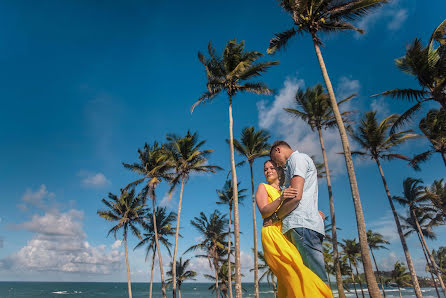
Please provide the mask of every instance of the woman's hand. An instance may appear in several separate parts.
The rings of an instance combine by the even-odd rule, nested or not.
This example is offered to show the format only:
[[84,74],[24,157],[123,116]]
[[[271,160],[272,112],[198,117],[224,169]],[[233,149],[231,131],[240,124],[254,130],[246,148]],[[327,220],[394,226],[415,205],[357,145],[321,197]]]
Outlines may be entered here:
[[292,199],[296,198],[298,193],[297,189],[289,187],[284,190],[282,196],[283,199]]

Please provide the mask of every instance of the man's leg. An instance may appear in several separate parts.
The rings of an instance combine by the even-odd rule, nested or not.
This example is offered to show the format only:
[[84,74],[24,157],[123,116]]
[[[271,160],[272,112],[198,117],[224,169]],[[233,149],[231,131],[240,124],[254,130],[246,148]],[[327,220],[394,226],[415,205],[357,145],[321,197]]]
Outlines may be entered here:
[[285,235],[288,239],[288,240],[294,244],[300,253],[302,258],[305,265],[317,275],[328,285],[328,277],[326,272],[324,260],[322,247],[323,235],[312,230],[304,228],[294,228],[287,231]]

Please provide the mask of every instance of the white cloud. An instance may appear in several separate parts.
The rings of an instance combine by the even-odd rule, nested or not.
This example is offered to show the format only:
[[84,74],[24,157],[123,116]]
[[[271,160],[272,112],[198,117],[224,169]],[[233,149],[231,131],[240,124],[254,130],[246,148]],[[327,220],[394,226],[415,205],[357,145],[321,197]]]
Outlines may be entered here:
[[100,245],[96,247],[91,246],[86,240],[86,235],[82,227],[83,212],[73,209],[66,212],[61,212],[54,210],[43,215],[34,215],[30,221],[17,226],[35,234],[29,242],[18,251],[0,261],[0,271],[3,270],[13,273],[19,273],[24,275],[34,272],[61,272],[65,273],[78,272],[101,274],[110,274],[121,268],[124,260],[123,253],[112,247],[111,250],[107,250],[105,245]]
[[29,205],[41,208],[45,205],[44,202],[45,199],[54,197],[55,195],[54,193],[50,192],[48,192],[46,185],[42,184],[39,188],[38,190],[34,191],[30,188],[26,189],[26,191],[21,200],[23,203],[18,205],[18,206],[21,210],[25,210],[29,207],[27,206]]
[[381,217],[376,219],[371,222],[367,224],[367,227],[371,229],[376,233],[379,233],[384,236],[382,237],[386,240],[390,242],[399,240],[399,235],[398,235],[393,213],[389,210]]
[[386,100],[382,97],[374,99],[370,105],[370,110],[376,111],[377,113],[378,119],[383,119],[389,115],[390,115],[390,109],[388,104]]
[[175,209],[177,206],[176,200],[173,197],[174,193],[170,194],[170,196],[168,192],[167,191],[160,202],[159,201],[159,206],[161,207],[165,207],[169,209]]
[[117,249],[121,246],[122,242],[122,240],[117,240],[112,244],[111,248],[113,249]]
[[388,23],[387,28],[390,30],[395,31],[401,28],[408,16],[408,10],[406,9],[399,9],[393,15],[392,20]]
[[104,174],[99,172],[97,173],[93,173],[86,171],[80,171],[78,175],[79,176],[83,177],[83,178],[81,182],[82,186],[89,188],[101,188],[111,184],[111,182],[106,178]]

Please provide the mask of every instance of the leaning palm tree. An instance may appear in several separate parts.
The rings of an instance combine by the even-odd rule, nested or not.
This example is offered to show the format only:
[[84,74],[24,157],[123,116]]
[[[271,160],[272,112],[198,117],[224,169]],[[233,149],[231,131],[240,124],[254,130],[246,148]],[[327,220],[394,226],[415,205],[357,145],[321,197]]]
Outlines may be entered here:
[[126,191],[121,189],[121,193],[119,197],[111,193],[108,196],[109,200],[103,199],[101,200],[108,209],[106,210],[102,209],[97,211],[97,214],[108,221],[118,222],[118,223],[109,230],[108,235],[113,232],[115,239],[117,239],[117,233],[121,228],[123,231],[123,236],[127,269],[128,281],[128,292],[129,298],[133,297],[132,296],[129,263],[128,258],[127,241],[128,231],[130,230],[133,234],[139,238],[142,238],[136,224],[144,225],[144,217],[145,213],[144,202],[144,198],[140,195],[135,196],[135,190]]
[[227,224],[226,215],[222,215],[217,209],[208,217],[201,211],[199,217],[194,217],[191,223],[200,234],[202,240],[197,244],[190,247],[186,252],[200,250],[205,253],[197,256],[207,258],[210,266],[213,270],[215,274],[215,282],[217,298],[219,297],[219,292],[218,288],[219,284],[219,265],[221,260],[221,256],[225,254],[226,252],[225,248],[227,244],[225,240],[227,235]]
[[206,58],[202,53],[198,52],[198,58],[205,68],[207,76],[207,89],[194,105],[191,107],[191,113],[196,106],[202,103],[209,102],[220,93],[225,91],[229,99],[229,133],[230,155],[234,197],[234,225],[235,259],[235,281],[236,297],[238,298],[242,296],[241,279],[240,256],[240,243],[239,220],[237,189],[237,180],[234,155],[232,103],[234,96],[241,92],[248,92],[258,94],[271,94],[272,90],[267,87],[263,82],[245,82],[260,75],[265,72],[270,66],[278,64],[278,61],[262,62],[255,62],[264,54],[254,51],[245,51],[244,42],[238,43],[235,39],[227,42],[221,57],[217,55],[210,42],[208,46],[209,58]]
[[415,156],[410,163],[411,166],[417,170],[419,170],[418,164],[425,161],[430,158],[432,154],[436,153],[440,153],[442,157],[445,167],[446,165],[446,110],[442,109],[438,110],[431,109],[427,114],[425,118],[420,121],[419,127],[422,132],[431,143],[431,148],[428,150]]
[[[184,187],[192,173],[216,173],[216,170],[221,169],[221,168],[215,165],[207,165],[209,156],[214,150],[202,150],[201,148],[205,143],[207,141],[199,141],[197,133],[192,134],[188,131],[186,135],[182,138],[172,134],[167,135],[168,144],[167,147],[170,158],[175,170],[175,175],[171,182],[171,187],[170,192],[172,192],[178,183],[181,183],[180,197],[178,205],[176,230],[173,260],[172,262],[176,262],[178,243],[178,236],[180,223],[180,219]],[[176,288],[177,284],[176,279],[176,266],[172,266],[172,283],[173,297],[176,297]]]
[[[178,297],[181,298],[181,286],[184,281],[189,280],[196,280],[195,276],[196,277],[197,273],[195,271],[189,270],[188,269],[190,259],[186,259],[183,263],[182,257],[181,256],[177,262],[176,260],[176,268],[175,273],[176,271],[177,276],[175,280],[177,284],[178,290]],[[166,281],[169,284],[174,282],[173,274],[173,269],[174,267],[172,262],[170,265],[171,266],[171,270],[167,272],[167,275],[171,277],[171,278]]]
[[[395,60],[396,66],[402,71],[415,77],[421,88],[417,89],[405,88],[407,89],[392,89],[376,95],[382,95],[411,102],[415,101],[417,103],[403,113],[393,127],[397,128],[409,121],[417,111],[421,109],[423,103],[430,101],[436,101],[446,110],[446,96],[444,92],[446,85],[446,43],[443,37],[446,32],[446,20],[444,20],[434,31],[426,47],[423,47],[420,39],[416,39],[407,47],[405,56]],[[437,42],[439,45],[435,48]]]
[[[228,262],[227,267],[228,265],[228,284],[231,285],[228,289],[229,293],[229,297],[232,298],[232,278],[233,272],[231,267],[232,265],[230,259],[232,246],[231,248],[231,219],[233,207],[233,193],[232,180],[227,180],[222,190],[217,190],[218,199],[217,204],[222,205],[228,205],[229,207],[228,233],[228,242],[227,246]],[[244,193],[248,190],[246,189],[240,189],[240,182],[238,182],[237,190],[238,188],[238,194],[239,204],[242,204],[242,202],[246,196]]]
[[400,298],[402,298],[401,287],[407,286],[411,285],[409,281],[410,279],[410,275],[406,270],[408,269],[398,261],[394,264],[394,268],[391,272],[391,280],[395,283],[397,284],[399,292]]
[[[277,297],[277,286],[274,273],[272,272],[270,268],[267,264],[263,252],[259,251],[258,255],[260,262],[258,265],[259,272],[263,272],[259,278],[259,282],[266,278],[268,284],[272,283],[273,290],[275,298]],[[255,270],[254,269],[253,267],[250,271],[251,271]]]
[[[330,102],[329,95],[325,93],[322,84],[318,84],[313,87],[308,88],[304,91],[299,89],[295,97],[297,106],[297,109],[291,108],[285,108],[285,111],[292,115],[301,119],[308,124],[313,131],[317,130],[324,162],[323,166],[328,188],[330,207],[330,212],[333,248],[335,273],[338,292],[341,296],[345,296],[342,282],[342,278],[339,265],[339,255],[338,250],[334,203],[331,182],[331,177],[322,134],[322,130],[336,126],[336,120],[331,107]],[[341,114],[345,123],[347,120],[347,116],[352,112],[345,112]],[[351,99],[355,95],[353,95],[337,103],[339,105]]]
[[383,159],[388,160],[397,159],[410,160],[407,156],[393,152],[397,146],[410,139],[420,136],[409,130],[391,133],[390,129],[394,123],[398,119],[398,115],[394,114],[387,117],[380,122],[376,118],[376,112],[371,111],[364,114],[359,126],[356,131],[349,130],[352,138],[361,148],[361,150],[352,152],[352,154],[371,158],[377,164],[395,221],[397,229],[402,245],[417,297],[421,297],[421,291],[419,285],[417,276],[414,267],[401,226],[384,174],[380,160]]
[[387,240],[386,241],[380,233],[373,232],[372,230],[368,230],[367,233],[367,237],[370,250],[375,266],[381,285],[384,298],[386,295],[384,287],[384,282],[379,270],[373,251],[374,250],[383,249],[387,249],[386,245],[390,244]]
[[435,180],[431,186],[430,187],[426,187],[424,191],[424,196],[428,199],[430,200],[433,205],[438,211],[443,218],[444,221],[446,221],[446,182],[443,182],[443,178],[439,180]]
[[432,254],[434,257],[435,261],[439,266],[440,271],[442,272],[443,276],[446,276],[446,247],[442,246],[441,246],[437,249],[439,250],[432,250]]
[[250,168],[251,179],[252,201],[253,234],[254,240],[254,294],[255,297],[259,297],[258,276],[258,265],[257,234],[256,211],[255,191],[254,187],[253,166],[254,161],[259,158],[264,157],[269,155],[270,144],[267,143],[270,136],[266,131],[261,129],[256,132],[253,126],[252,126],[243,129],[240,140],[234,139],[234,147],[237,152],[244,157],[249,164]]
[[428,254],[432,269],[437,276],[441,287],[446,296],[446,289],[444,283],[442,279],[441,274],[439,274],[438,268],[431,254],[425,239],[416,215],[417,210],[422,211],[420,204],[428,199],[424,195],[424,188],[421,184],[424,182],[420,179],[415,179],[408,177],[403,182],[403,196],[394,196],[392,199],[404,206],[408,207],[410,214],[410,216],[413,220],[416,226],[418,234],[424,247]]
[[[141,191],[144,199],[148,196],[150,196],[152,203],[152,210],[156,210],[156,196],[155,189],[160,184],[163,179],[170,181],[173,175],[169,172],[172,168],[171,160],[164,147],[155,142],[151,145],[145,144],[144,149],[138,149],[138,157],[139,161],[132,164],[123,163],[124,167],[136,173],[142,177],[127,185],[126,189],[140,184],[146,182]],[[166,286],[164,282],[164,272],[162,262],[162,256],[158,238],[156,223],[157,223],[156,216],[156,212],[152,212],[155,234],[155,243],[158,254],[160,269],[160,273],[163,297],[166,298]]]
[[[360,19],[365,16],[373,9],[379,7],[388,1],[384,0],[345,0],[341,1],[335,0],[280,0],[280,6],[291,16],[293,23],[293,28],[277,34],[270,41],[268,53],[272,53],[284,47],[291,38],[298,34],[308,33],[311,35],[316,54],[321,70],[328,93],[342,143],[348,175],[349,177],[357,222],[357,225],[366,279],[371,297],[379,297],[379,290],[373,270],[367,243],[366,231],[364,218],[354,167],[347,135],[342,118],[320,48],[322,44],[319,34],[324,33],[339,32],[349,30],[354,30],[361,33],[364,31],[354,26],[350,21]],[[342,298],[346,296],[341,293]]]
[[441,297],[440,295],[434,275],[435,274],[435,270],[429,257],[425,247],[422,240],[418,227],[420,227],[421,233],[423,237],[432,240],[436,239],[436,234],[432,230],[432,225],[435,225],[435,218],[433,218],[432,209],[427,206],[423,207],[417,207],[415,210],[415,216],[409,211],[407,217],[400,216],[403,222],[402,227],[406,238],[414,232],[417,236],[424,254],[427,265],[426,271],[430,273],[432,282],[437,293],[437,297]]
[[343,239],[343,243],[339,243],[343,249],[343,253],[348,260],[350,265],[351,275],[354,284],[356,296],[357,296],[356,289],[355,280],[353,272],[352,266],[355,268],[356,274],[359,280],[359,284],[363,298],[365,297],[361,281],[361,278],[358,271],[358,262],[360,258],[360,247],[359,243],[356,242],[356,239],[348,240],[350,239]]
[[[141,241],[136,245],[134,249],[139,248],[146,244],[146,262],[150,252],[152,252],[151,274],[150,279],[150,284],[149,297],[152,297],[153,283],[153,275],[155,258],[156,252],[155,229],[157,230],[158,239],[160,243],[164,246],[171,256],[171,251],[170,249],[172,245],[169,238],[175,235],[175,230],[173,227],[173,222],[175,222],[176,214],[172,212],[167,213],[166,207],[156,207],[155,217],[153,216],[152,212],[148,210],[145,216],[146,220],[146,224],[144,225],[145,233],[144,233]],[[156,220],[156,223],[152,222],[154,217]]]

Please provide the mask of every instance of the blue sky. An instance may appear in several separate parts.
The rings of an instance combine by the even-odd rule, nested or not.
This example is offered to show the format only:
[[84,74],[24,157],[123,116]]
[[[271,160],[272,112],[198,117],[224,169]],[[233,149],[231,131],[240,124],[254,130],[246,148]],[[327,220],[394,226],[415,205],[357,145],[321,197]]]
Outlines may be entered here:
[[[166,133],[185,134],[187,130],[198,131],[201,138],[207,140],[205,147],[215,150],[210,162],[229,169],[229,151],[225,142],[228,135],[227,98],[221,95],[213,103],[199,106],[191,116],[189,108],[205,89],[205,73],[197,58],[197,50],[206,51],[209,39],[219,51],[229,39],[245,40],[247,49],[265,52],[272,34],[291,28],[290,18],[272,1],[228,1],[183,2],[111,1],[4,1],[0,3],[0,47],[1,55],[0,90],[2,106],[0,113],[0,152],[2,168],[0,175],[0,237],[3,245],[0,249],[0,280],[124,281],[126,277],[122,245],[106,235],[110,225],[96,215],[96,211],[102,207],[100,200],[109,192],[116,193],[136,176],[122,168],[121,162],[134,162],[137,157],[137,149],[156,140],[163,142]],[[425,6],[414,0],[393,1],[356,24],[367,30],[365,35],[346,33],[324,37],[323,55],[338,98],[358,93],[348,108],[364,111],[377,108],[379,117],[392,113],[401,113],[408,105],[387,99],[369,97],[373,94],[396,87],[417,87],[416,81],[396,68],[392,60],[403,55],[405,46],[418,36],[426,42],[434,28],[444,19],[445,1],[436,0]],[[276,96],[238,95],[234,102],[234,134],[238,137],[243,128],[251,125],[269,130],[273,139],[286,139],[297,149],[321,159],[317,136],[302,123],[285,115],[282,108],[291,106],[295,91],[323,81],[311,41],[305,36],[291,41],[284,52],[263,58],[280,60],[280,65],[274,67],[261,78],[276,91]],[[404,260],[376,164],[366,160],[354,160],[367,227],[383,233],[391,243],[390,250],[376,253],[385,270],[397,259]],[[217,207],[215,190],[223,186],[227,170],[218,174],[192,177],[184,192],[180,254],[197,241],[198,234],[188,224],[201,210],[209,214]],[[333,186],[340,238],[356,238],[355,218],[347,176],[336,131],[325,131],[330,166],[334,174]],[[409,176],[422,178],[427,185],[446,175],[440,156],[435,156],[416,173],[403,162],[383,163],[392,195],[401,194],[403,179]],[[252,236],[251,209],[248,200],[240,210],[242,261],[245,280],[250,281]],[[144,262],[144,251],[130,251],[133,280],[148,281],[148,264]],[[415,236],[408,239],[418,275],[425,275],[423,257]],[[408,154],[419,153],[427,147],[427,141],[419,140],[402,145],[401,151]],[[178,193],[168,202],[165,198],[167,187],[162,184],[157,191],[159,202],[173,210],[177,209]],[[320,209],[329,214],[326,184],[320,180]],[[438,227],[438,240],[428,242],[430,249],[445,245],[446,227]],[[243,188],[250,188],[248,168],[240,168],[237,173]],[[254,171],[256,185],[263,181],[262,162],[257,161]],[[193,259],[193,268],[201,273],[207,270],[207,260]],[[136,239],[130,239],[130,248],[136,244]],[[164,264],[169,261],[165,252]]]

